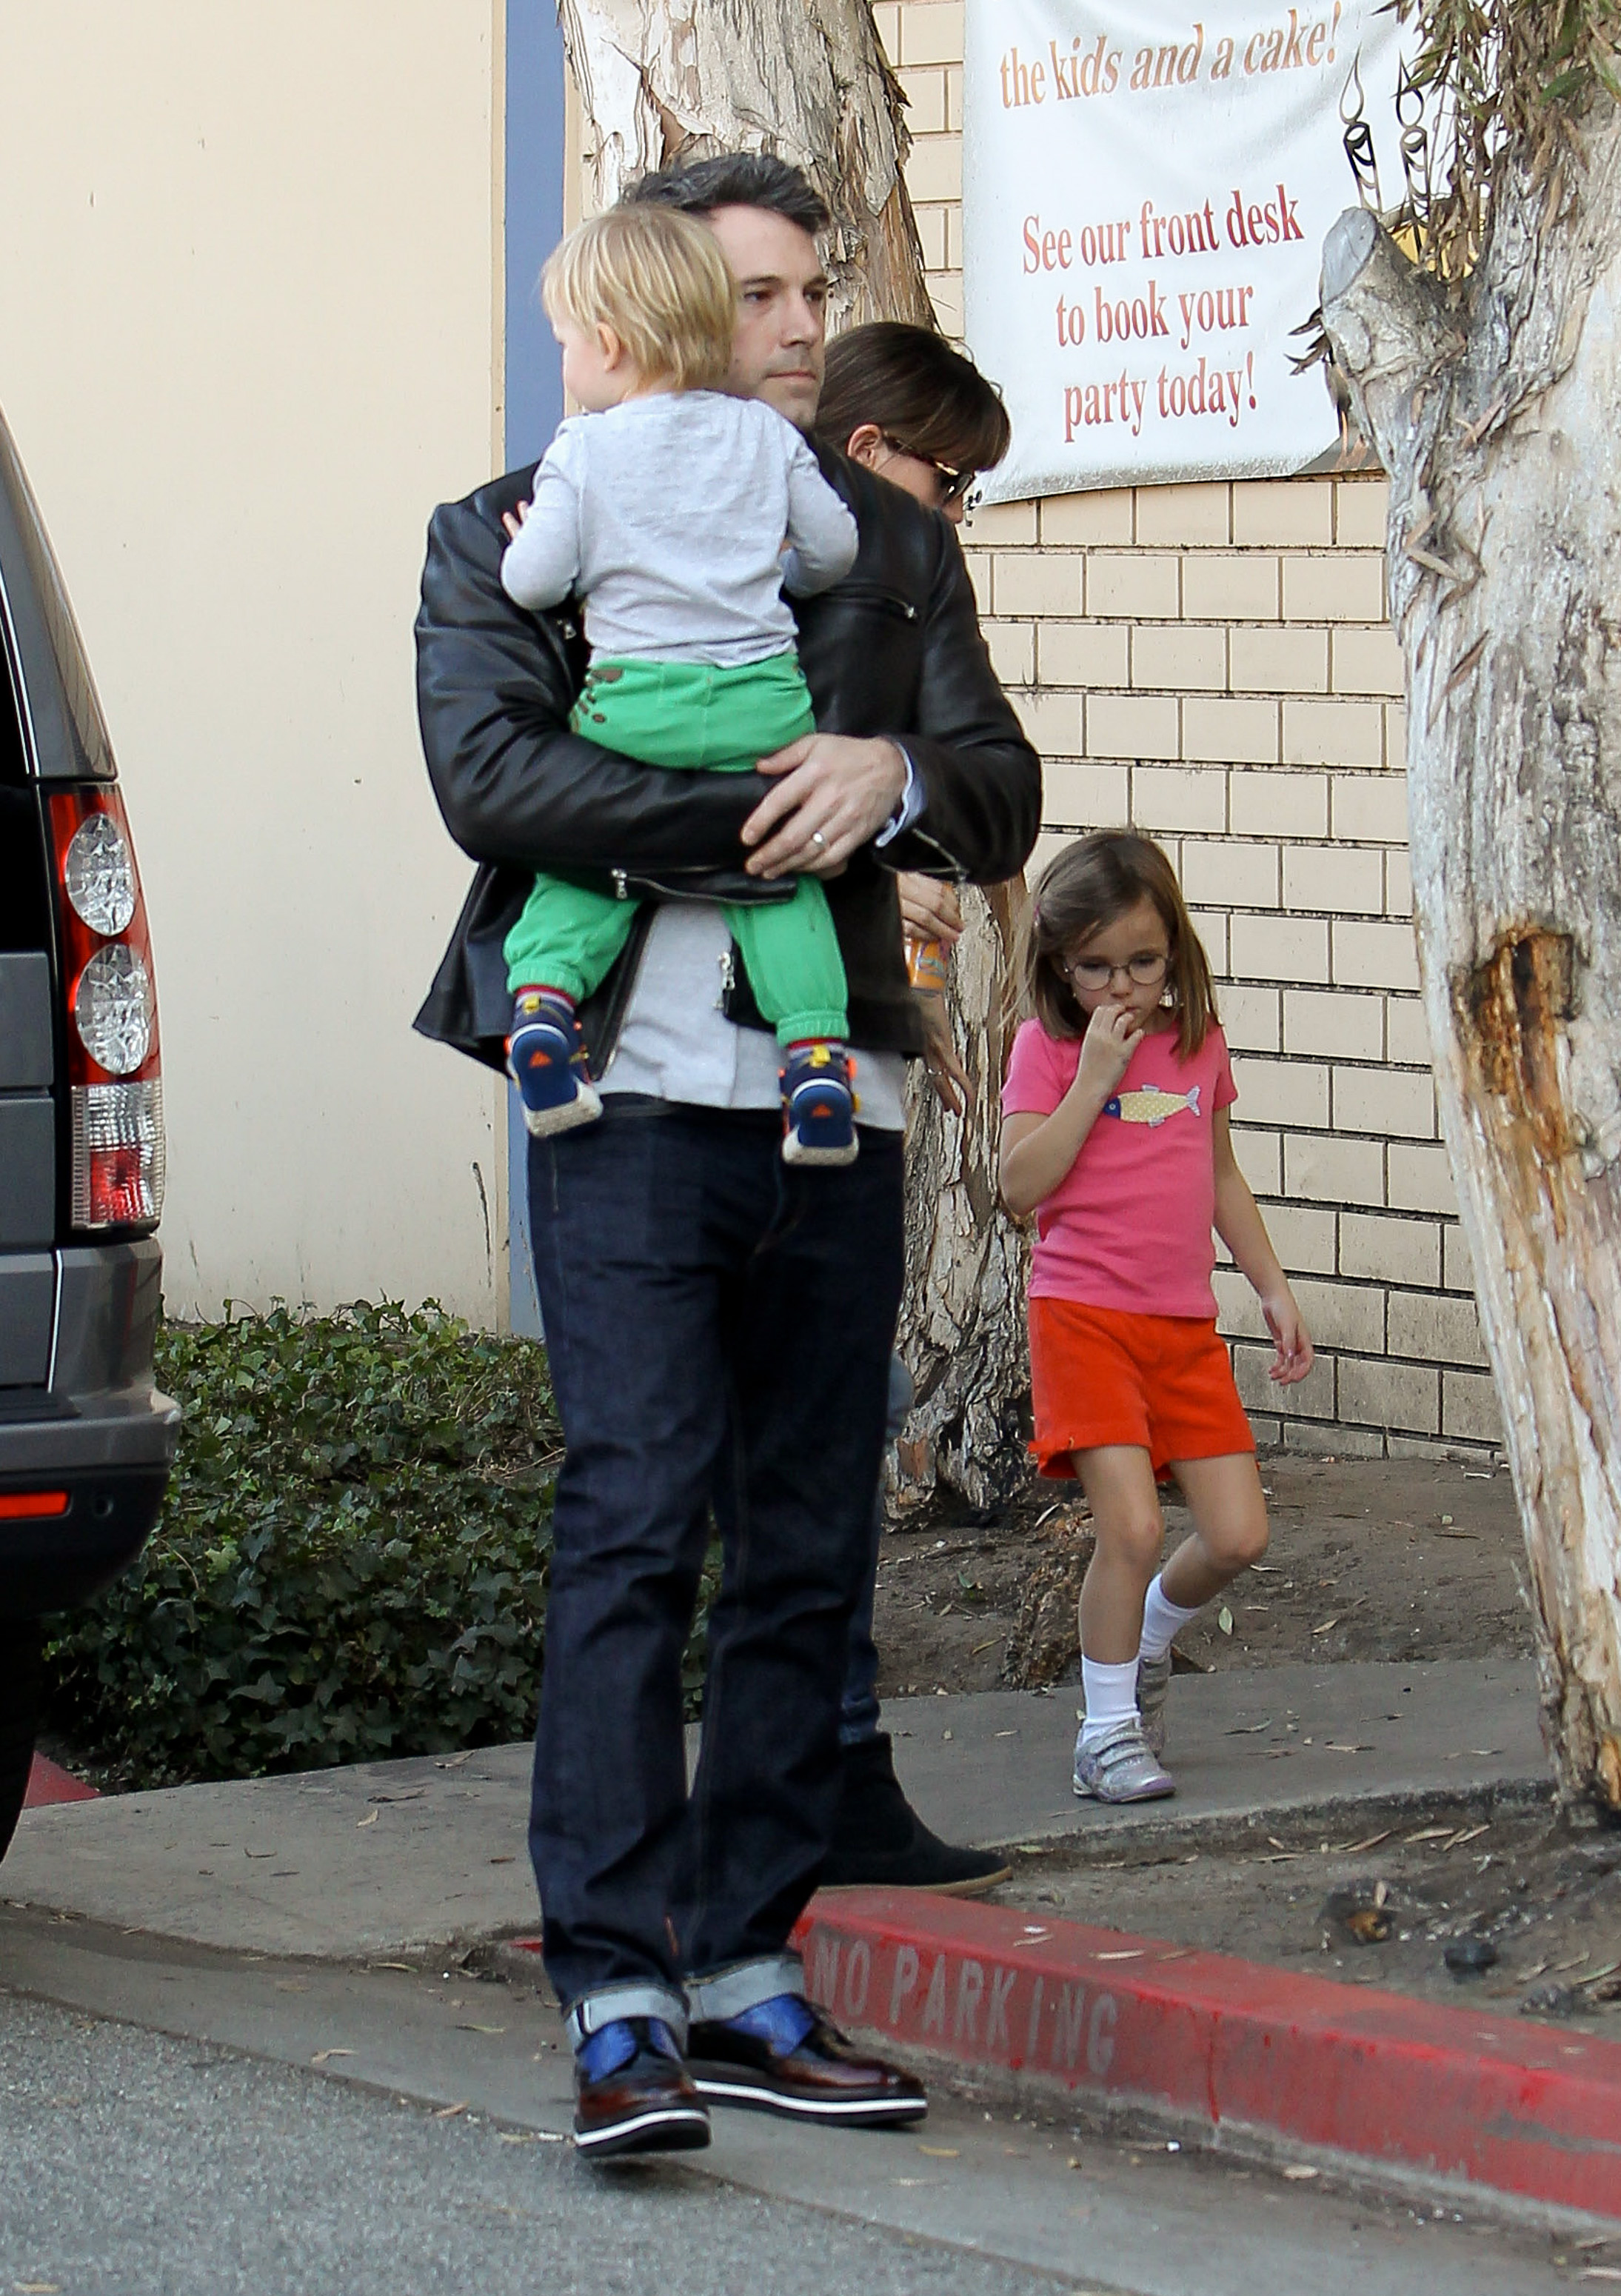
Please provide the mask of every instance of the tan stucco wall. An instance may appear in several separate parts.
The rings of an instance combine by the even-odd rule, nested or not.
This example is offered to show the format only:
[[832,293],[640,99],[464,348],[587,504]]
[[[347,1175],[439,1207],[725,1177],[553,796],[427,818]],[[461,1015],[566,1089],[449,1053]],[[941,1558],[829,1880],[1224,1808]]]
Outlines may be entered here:
[[171,1177],[163,1232],[171,1310],[215,1310],[222,1300],[434,1295],[487,1322],[504,1311],[504,1119],[499,1091],[470,1064],[415,1039],[408,1029],[468,881],[431,806],[414,727],[411,631],[428,512],[499,467],[499,8],[486,0],[287,0],[272,11],[224,0],[0,0],[0,395],[65,570],[117,747],[151,906],[162,1028]]

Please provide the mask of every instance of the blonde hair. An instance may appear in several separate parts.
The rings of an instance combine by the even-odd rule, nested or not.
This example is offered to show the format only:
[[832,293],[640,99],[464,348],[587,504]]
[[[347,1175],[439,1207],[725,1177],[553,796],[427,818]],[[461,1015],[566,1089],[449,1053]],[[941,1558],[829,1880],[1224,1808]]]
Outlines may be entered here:
[[634,205],[617,207],[577,226],[553,252],[541,274],[541,294],[549,318],[567,320],[586,333],[605,324],[618,335],[641,376],[667,382],[677,391],[721,388],[730,367],[739,291],[713,234],[705,224],[669,208]]

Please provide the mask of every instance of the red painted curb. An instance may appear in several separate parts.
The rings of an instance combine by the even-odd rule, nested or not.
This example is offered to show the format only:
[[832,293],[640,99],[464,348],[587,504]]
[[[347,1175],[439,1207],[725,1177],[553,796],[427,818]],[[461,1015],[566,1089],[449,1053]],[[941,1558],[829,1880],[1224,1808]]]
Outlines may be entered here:
[[97,1789],[76,1778],[58,1765],[38,1753],[34,1753],[23,1805],[27,1808],[98,1798]]
[[1445,2007],[1121,1933],[913,1892],[863,1890],[818,1895],[795,1931],[811,1997],[838,2019],[970,2068],[1006,2070],[1057,2088],[1169,2109],[1216,2129],[1224,2123],[1539,2202],[1621,2218],[1621,2045],[1464,2009]]

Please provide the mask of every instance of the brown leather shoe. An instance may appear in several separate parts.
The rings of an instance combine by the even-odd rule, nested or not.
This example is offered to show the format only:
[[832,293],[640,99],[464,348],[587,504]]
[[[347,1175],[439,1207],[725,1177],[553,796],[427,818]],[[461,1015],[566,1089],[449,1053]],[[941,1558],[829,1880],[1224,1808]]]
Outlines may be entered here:
[[798,1996],[782,1996],[738,2019],[694,2022],[689,2035],[688,2070],[699,2095],[713,2103],[739,2105],[798,2118],[861,2127],[903,2124],[921,2120],[929,2111],[926,2091],[913,2077],[856,2047],[815,2008]]
[[[624,2020],[624,2033],[634,2045],[631,2054],[594,2079],[577,2058],[574,2135],[577,2149],[593,2158],[607,2158],[632,2152],[700,2149],[710,2143],[709,2118],[666,2027],[657,2020]],[[593,2039],[602,2040],[620,2029],[612,2026]]]

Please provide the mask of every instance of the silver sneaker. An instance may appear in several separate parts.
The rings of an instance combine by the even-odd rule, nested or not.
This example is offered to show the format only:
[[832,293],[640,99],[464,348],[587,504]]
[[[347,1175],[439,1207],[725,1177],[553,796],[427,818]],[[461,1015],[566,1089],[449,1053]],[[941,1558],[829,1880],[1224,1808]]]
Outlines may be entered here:
[[1175,1792],[1175,1782],[1160,1765],[1146,1742],[1141,1719],[1134,1714],[1118,1724],[1109,1734],[1087,1749],[1077,1734],[1074,1761],[1073,1784],[1076,1794],[1114,1804],[1129,1803],[1169,1796]]
[[1172,1658],[1168,1649],[1162,1658],[1153,1660],[1140,1660],[1137,1680],[1137,1704],[1143,1736],[1155,1759],[1163,1760],[1166,1743],[1166,1703],[1172,1674]]

